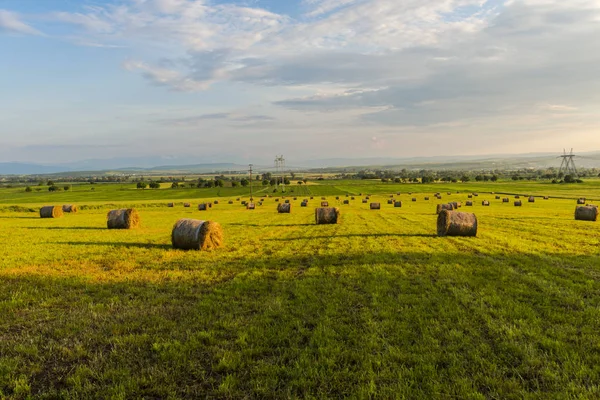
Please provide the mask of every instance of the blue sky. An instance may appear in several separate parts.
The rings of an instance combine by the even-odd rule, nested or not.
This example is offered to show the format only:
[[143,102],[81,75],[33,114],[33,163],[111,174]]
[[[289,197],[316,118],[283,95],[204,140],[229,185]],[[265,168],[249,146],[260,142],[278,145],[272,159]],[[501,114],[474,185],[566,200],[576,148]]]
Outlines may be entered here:
[[566,146],[584,150],[600,150],[600,73],[600,0],[591,0],[284,0],[118,0],[108,1],[42,0],[0,0],[0,160],[57,163],[92,158],[194,155],[201,161],[270,161],[275,154],[286,154],[289,160],[337,157],[393,157],[558,151]]

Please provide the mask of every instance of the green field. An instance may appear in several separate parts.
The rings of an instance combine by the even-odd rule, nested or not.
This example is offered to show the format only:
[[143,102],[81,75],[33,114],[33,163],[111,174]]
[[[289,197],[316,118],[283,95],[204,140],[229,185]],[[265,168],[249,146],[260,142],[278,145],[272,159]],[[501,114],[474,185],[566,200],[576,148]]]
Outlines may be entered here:
[[[600,223],[574,221],[575,199],[583,196],[598,205],[600,180],[572,186],[519,182],[417,185],[385,184],[374,181],[324,181],[294,188],[293,214],[277,214],[274,196],[252,212],[226,201],[248,194],[246,188],[135,190],[133,185],[73,185],[73,191],[24,193],[23,188],[0,189],[0,398],[174,398],[254,398],[559,399],[600,399]],[[435,198],[423,199],[441,191],[444,201],[467,201],[467,193],[480,192],[473,206],[460,209],[478,214],[479,232],[476,238],[436,238]],[[223,248],[208,252],[172,250],[170,242],[171,228],[178,218],[210,219],[222,224],[226,240]],[[129,231],[107,231],[106,214],[110,208],[137,206],[143,227]],[[314,225],[314,210],[323,195],[342,211],[340,225]],[[58,219],[39,219],[37,211],[42,204],[79,204],[81,212]],[[490,192],[553,197],[518,207],[500,202]],[[358,197],[349,205],[340,204],[349,195],[372,193],[383,209],[374,212]],[[220,199],[220,204],[203,213],[193,206],[206,199]],[[402,209],[386,204],[390,193],[401,192]],[[306,209],[299,206],[301,198],[315,196]],[[491,200],[491,207],[480,206],[483,199]],[[192,208],[182,208],[183,201],[192,201]],[[175,208],[165,207],[170,200],[177,202]]]

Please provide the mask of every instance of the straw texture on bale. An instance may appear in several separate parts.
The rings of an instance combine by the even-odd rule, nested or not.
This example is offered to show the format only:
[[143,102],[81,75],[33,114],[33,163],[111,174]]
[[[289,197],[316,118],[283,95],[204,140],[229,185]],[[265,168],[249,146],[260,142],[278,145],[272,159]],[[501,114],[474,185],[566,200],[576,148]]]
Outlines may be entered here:
[[316,224],[337,224],[339,221],[340,212],[339,208],[335,208],[331,207],[332,208],[315,208],[315,216]]
[[40,217],[43,218],[59,218],[63,216],[63,208],[60,206],[45,206],[41,208],[40,209]]
[[380,203],[370,203],[370,209],[373,210],[379,210],[381,207]]
[[451,211],[455,209],[455,208],[452,203],[447,203],[449,204],[438,204],[436,207],[436,214],[438,214],[443,211],[446,210]]
[[535,199],[532,195],[530,198],[529,196],[528,202],[532,203],[535,202]]
[[278,211],[278,213],[291,213],[291,204],[287,203],[281,203],[283,204],[279,204],[277,209]]
[[321,203],[321,207],[329,207],[328,202],[326,201],[322,201]]
[[398,201],[394,202],[394,207],[396,208],[400,208],[402,207],[402,203],[401,201]]
[[598,207],[590,205],[588,206],[584,206],[576,207],[575,214],[575,219],[585,221],[597,221],[598,216],[599,212]]
[[62,208],[63,212],[66,213],[77,213],[78,211],[78,207],[75,205],[63,205]]
[[478,227],[476,214],[445,210],[438,215],[437,224],[437,232],[438,236],[476,236]]
[[206,250],[215,249],[221,247],[223,243],[223,232],[220,224],[210,221],[205,221],[190,219],[180,219],[175,224],[172,231],[172,244],[174,248],[185,250]]
[[138,227],[140,224],[140,218],[137,210],[132,208],[133,209],[123,209],[111,210],[107,215],[107,229],[130,229]]
[[174,203],[170,202],[172,203],[167,203],[167,207],[171,207],[170,208],[174,207]]
[[515,207],[520,207],[522,206],[522,202],[518,200],[519,201],[515,201],[514,204]]

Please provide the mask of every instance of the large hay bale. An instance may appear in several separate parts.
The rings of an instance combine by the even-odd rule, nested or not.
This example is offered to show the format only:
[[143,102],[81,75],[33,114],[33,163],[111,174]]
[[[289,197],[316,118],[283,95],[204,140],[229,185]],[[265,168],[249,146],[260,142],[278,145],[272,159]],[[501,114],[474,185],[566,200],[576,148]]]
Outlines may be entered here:
[[174,207],[174,203],[172,202],[168,203],[167,202],[167,207],[172,208]]
[[62,206],[45,206],[40,208],[40,218],[59,218],[63,216],[63,210]]
[[205,221],[190,219],[180,219],[175,224],[172,231],[172,244],[174,248],[185,250],[204,250],[215,249],[221,247],[223,243],[223,232],[220,224],[210,221]]
[[316,224],[336,224],[339,222],[339,218],[340,212],[339,208],[335,208],[331,207],[332,208],[315,208],[315,216]]
[[77,213],[78,211],[78,207],[75,205],[63,205],[62,207],[62,211],[65,213]]
[[490,202],[488,200],[484,200],[483,202],[482,200],[482,206],[490,206]]
[[522,201],[518,200],[514,201],[514,206],[517,207],[521,207],[522,205]]
[[321,203],[321,207],[329,207],[328,202],[326,201],[322,201]]
[[395,202],[394,203],[394,207],[397,208],[401,208],[402,206],[402,201],[397,201]]
[[137,210],[132,208],[133,209],[122,209],[112,210],[108,212],[107,217],[107,229],[130,229],[138,227],[140,224],[140,218]]
[[254,210],[255,208],[255,203],[247,203],[246,208],[246,209],[250,210]]
[[439,214],[441,211],[446,210],[451,211],[455,209],[455,208],[452,203],[447,203],[449,204],[437,204],[436,209],[436,214]]
[[437,232],[438,236],[476,236],[478,227],[476,214],[453,211],[444,210],[438,215],[437,224]]
[[528,199],[529,204],[530,203],[534,203],[535,202],[535,198],[534,196],[530,196]]
[[202,203],[198,205],[198,210],[201,211],[207,211],[208,209],[208,208],[206,203]]
[[582,206],[576,207],[575,214],[575,219],[583,221],[597,221],[598,216],[599,212],[598,207],[590,205],[588,206]]
[[370,203],[370,209],[373,210],[379,210],[381,207],[380,203]]
[[278,213],[291,213],[291,204],[289,203],[282,203],[278,205],[277,209]]

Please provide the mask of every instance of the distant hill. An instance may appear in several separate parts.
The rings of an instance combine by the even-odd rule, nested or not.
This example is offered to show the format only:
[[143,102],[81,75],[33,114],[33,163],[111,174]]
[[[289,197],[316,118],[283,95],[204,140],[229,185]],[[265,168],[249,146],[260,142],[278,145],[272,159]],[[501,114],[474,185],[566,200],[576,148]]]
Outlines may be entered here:
[[27,175],[50,174],[59,173],[69,171],[65,167],[44,165],[26,163],[12,162],[6,163],[0,163],[0,175]]

